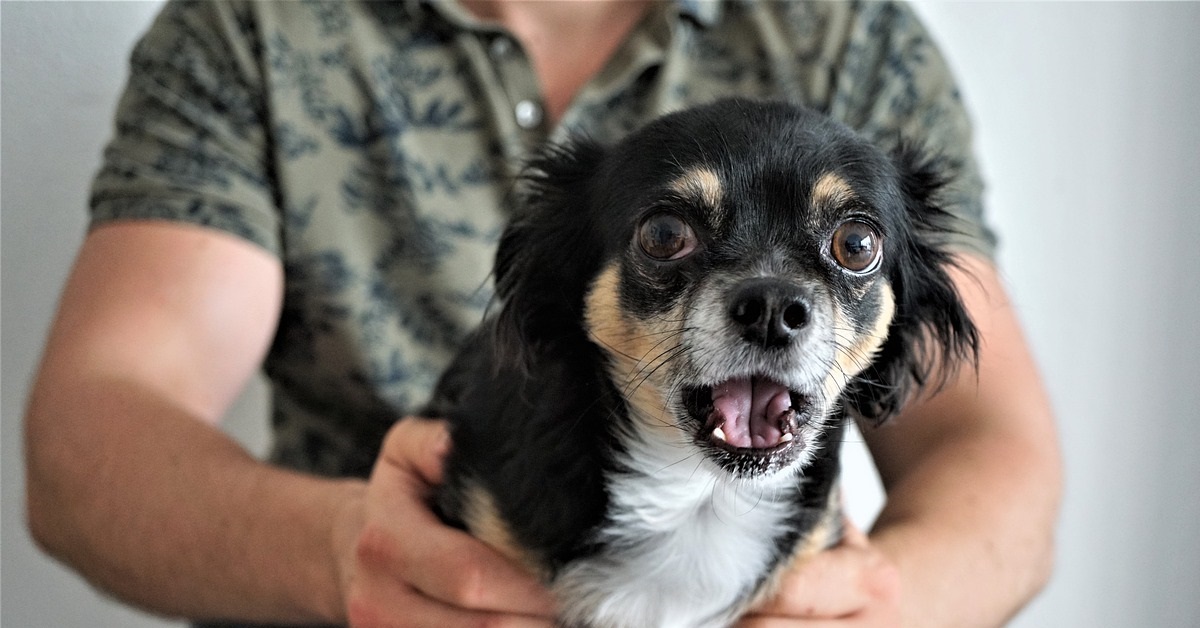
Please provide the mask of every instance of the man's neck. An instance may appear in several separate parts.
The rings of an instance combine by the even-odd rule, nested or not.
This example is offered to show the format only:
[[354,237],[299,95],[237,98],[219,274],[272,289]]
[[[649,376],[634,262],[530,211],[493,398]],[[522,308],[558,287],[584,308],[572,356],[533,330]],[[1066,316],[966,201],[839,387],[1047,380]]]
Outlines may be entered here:
[[644,15],[649,3],[645,0],[462,0],[463,7],[481,19],[498,23],[514,34],[529,55],[543,90],[548,118],[553,123],[559,119],[576,94],[590,78],[600,71]]

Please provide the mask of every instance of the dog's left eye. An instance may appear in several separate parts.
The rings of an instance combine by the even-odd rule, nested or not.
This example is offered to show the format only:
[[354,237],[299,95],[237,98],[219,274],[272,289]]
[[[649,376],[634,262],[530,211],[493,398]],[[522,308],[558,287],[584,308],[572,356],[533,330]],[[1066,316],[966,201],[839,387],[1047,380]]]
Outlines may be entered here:
[[874,270],[878,265],[882,251],[882,239],[877,230],[867,223],[859,220],[851,220],[842,224],[833,234],[830,251],[835,261],[844,268],[854,273],[865,274]]
[[658,260],[672,260],[679,259],[691,253],[696,248],[696,237],[690,225],[678,216],[668,213],[659,213],[649,217],[641,223],[638,232],[638,241],[641,248],[647,255]]

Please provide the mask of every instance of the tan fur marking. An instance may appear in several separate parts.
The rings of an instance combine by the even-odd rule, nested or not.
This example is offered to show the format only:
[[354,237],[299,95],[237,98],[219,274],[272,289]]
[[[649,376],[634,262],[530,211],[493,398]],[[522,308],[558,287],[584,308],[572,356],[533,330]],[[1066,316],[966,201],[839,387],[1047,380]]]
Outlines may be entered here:
[[842,515],[841,495],[839,489],[835,486],[830,492],[822,517],[818,523],[795,549],[790,561],[792,563],[810,558],[836,544],[840,539],[840,519]]
[[855,327],[840,310],[835,308],[834,317],[835,341],[839,347],[836,353],[837,369],[832,370],[824,385],[824,392],[827,398],[832,399],[839,396],[851,378],[863,371],[886,340],[890,326],[895,314],[895,305],[894,294],[889,284],[885,282],[880,285],[881,311],[868,333],[855,337],[851,330]]
[[471,533],[504,556],[544,581],[548,579],[548,574],[536,556],[529,550],[521,546],[516,540],[506,521],[501,517],[491,494],[477,485],[469,483],[465,488],[463,498],[463,519]]
[[826,173],[819,178],[813,187],[812,200],[814,209],[818,210],[841,205],[855,196],[853,189],[846,180],[836,173]]
[[697,167],[686,172],[670,186],[673,190],[683,196],[698,199],[714,212],[720,209],[723,196],[723,190],[719,176],[715,171],[707,168]]
[[619,266],[614,263],[602,272],[594,282],[586,298],[586,319],[590,337],[612,357],[611,374],[629,402],[634,414],[650,421],[650,426],[657,429],[675,430],[675,422],[663,404],[665,383],[660,376],[665,372],[660,367],[679,347],[683,315],[682,311],[675,311],[655,321],[644,321],[630,316],[621,306],[619,300]]

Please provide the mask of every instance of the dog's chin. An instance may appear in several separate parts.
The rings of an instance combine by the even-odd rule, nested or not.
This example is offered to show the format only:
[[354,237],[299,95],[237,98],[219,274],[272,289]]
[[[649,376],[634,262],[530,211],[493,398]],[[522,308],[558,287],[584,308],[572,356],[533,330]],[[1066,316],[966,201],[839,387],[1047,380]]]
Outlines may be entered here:
[[812,448],[819,432],[818,421],[814,420],[818,410],[813,398],[766,377],[756,376],[731,379],[711,385],[683,386],[681,403],[696,430],[695,441],[705,455],[725,471],[738,478],[760,478],[801,466]]

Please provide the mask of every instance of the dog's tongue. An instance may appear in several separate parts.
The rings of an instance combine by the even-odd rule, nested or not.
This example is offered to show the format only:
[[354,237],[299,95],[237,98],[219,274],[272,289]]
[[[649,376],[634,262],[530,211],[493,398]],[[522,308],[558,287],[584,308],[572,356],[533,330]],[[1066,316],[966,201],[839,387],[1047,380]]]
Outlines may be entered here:
[[773,448],[780,444],[783,434],[780,427],[793,407],[788,389],[775,382],[758,378],[732,379],[713,387],[713,404],[717,424],[722,430],[729,445],[740,448]]

